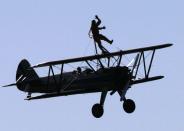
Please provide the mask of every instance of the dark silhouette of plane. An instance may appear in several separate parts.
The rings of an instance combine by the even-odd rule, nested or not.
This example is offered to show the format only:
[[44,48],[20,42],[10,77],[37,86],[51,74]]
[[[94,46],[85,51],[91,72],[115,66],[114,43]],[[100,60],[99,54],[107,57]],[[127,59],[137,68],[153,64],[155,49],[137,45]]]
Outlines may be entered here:
[[[79,94],[90,93],[101,92],[100,102],[96,104],[92,107],[92,113],[94,117],[99,118],[103,115],[104,109],[104,104],[108,91],[112,96],[116,91],[119,95],[122,102],[123,100],[123,108],[125,112],[130,113],[134,112],[135,108],[135,104],[133,100],[126,98],[126,93],[133,85],[146,82],[157,80],[163,78],[163,76],[150,76],[150,72],[154,56],[156,50],[168,47],[173,45],[171,44],[165,44],[161,45],[147,47],[134,49],[115,52],[98,55],[87,56],[63,60],[47,62],[31,66],[28,61],[24,59],[19,63],[16,74],[16,82],[3,87],[16,86],[20,90],[28,93],[26,100],[41,99],[62,96]],[[75,63],[77,62],[86,62],[87,67],[83,68],[82,66],[70,71],[64,72],[65,65]],[[122,62],[122,57],[129,54],[136,54],[135,57],[134,63],[131,67],[130,65],[124,66]],[[48,67],[48,76],[40,77],[33,68],[40,68],[43,67]],[[144,54],[149,51],[153,52],[152,53],[150,61],[146,62],[146,59]],[[140,77],[141,76],[137,77],[137,73],[140,70],[141,62],[144,70],[143,72],[144,76]],[[56,65],[61,67],[59,73],[55,72],[53,69]],[[32,93],[41,93],[41,95],[35,96],[31,96]],[[101,68],[99,68],[93,63],[99,64]],[[103,62],[104,59],[109,61]],[[116,61],[113,60],[116,59]],[[98,61],[98,63],[95,62]]]
[[[89,33],[88,32],[89,37],[94,39],[95,44],[97,43],[98,46],[101,50],[103,54],[108,53],[107,49],[104,49],[106,48],[102,46],[101,40],[105,41],[110,44],[114,43],[113,42],[113,40],[109,40],[108,38],[101,34],[100,33],[99,31],[103,29],[107,29],[106,28],[105,26],[101,27],[99,27],[101,23],[101,21],[97,15],[96,14],[95,19],[98,21],[92,20],[91,25],[91,27]],[[92,32],[92,36],[91,37],[90,32]],[[95,46],[96,48],[96,45]],[[97,54],[97,51],[96,52]]]

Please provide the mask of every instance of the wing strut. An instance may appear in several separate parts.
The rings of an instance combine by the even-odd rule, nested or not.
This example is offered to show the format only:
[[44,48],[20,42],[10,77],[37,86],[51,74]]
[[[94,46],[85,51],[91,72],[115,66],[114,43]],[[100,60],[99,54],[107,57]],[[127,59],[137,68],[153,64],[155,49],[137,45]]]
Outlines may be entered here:
[[138,71],[142,60],[143,64],[144,70],[144,76],[145,78],[149,78],[149,76],[152,65],[155,53],[155,48],[152,52],[151,59],[148,66],[147,64],[146,66],[146,62],[145,58],[146,60],[145,56],[144,51],[142,51],[139,58],[137,58],[137,62],[138,62],[135,73],[134,78],[136,78]]
[[150,63],[147,74],[147,79],[149,76],[149,75],[152,64],[155,52],[155,50],[153,50],[153,51]]

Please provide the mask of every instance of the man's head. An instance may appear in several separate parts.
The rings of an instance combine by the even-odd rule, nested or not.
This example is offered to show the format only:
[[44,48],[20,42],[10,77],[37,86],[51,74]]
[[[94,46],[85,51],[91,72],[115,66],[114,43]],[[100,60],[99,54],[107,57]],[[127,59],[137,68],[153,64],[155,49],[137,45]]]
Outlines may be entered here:
[[96,21],[94,20],[92,20],[92,25],[96,25]]

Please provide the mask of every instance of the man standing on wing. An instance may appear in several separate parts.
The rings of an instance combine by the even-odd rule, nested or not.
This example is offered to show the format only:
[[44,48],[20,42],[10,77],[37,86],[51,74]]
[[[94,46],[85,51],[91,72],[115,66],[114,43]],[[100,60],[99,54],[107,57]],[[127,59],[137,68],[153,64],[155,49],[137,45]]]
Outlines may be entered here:
[[[101,50],[103,54],[106,53],[108,53],[107,49],[105,49],[102,45],[101,40],[108,42],[110,44],[114,43],[113,42],[113,40],[110,40],[103,35],[99,33],[100,30],[105,29],[105,26],[101,27],[98,26],[101,24],[101,21],[97,15],[96,14],[95,18],[97,21],[97,23],[94,19],[93,21],[92,19],[91,26],[88,36],[89,34],[89,37],[94,39],[94,42],[98,44],[98,46]],[[90,36],[90,32],[92,32],[92,36]]]

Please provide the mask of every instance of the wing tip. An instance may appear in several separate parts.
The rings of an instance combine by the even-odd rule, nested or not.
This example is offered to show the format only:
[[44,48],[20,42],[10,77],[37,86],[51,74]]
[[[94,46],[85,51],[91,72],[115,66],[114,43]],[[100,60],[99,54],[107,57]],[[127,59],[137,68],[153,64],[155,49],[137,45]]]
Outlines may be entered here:
[[167,47],[173,46],[175,44],[171,43],[167,43],[167,45],[166,43]]

